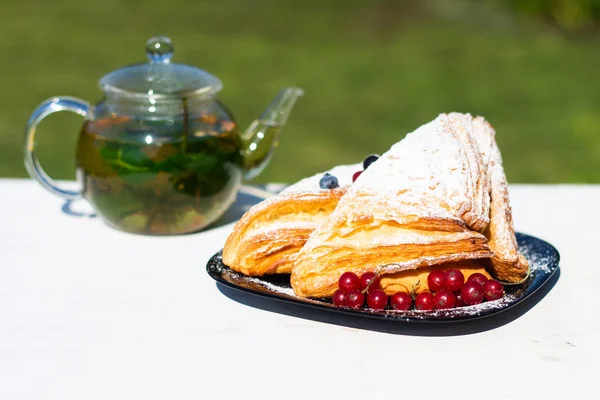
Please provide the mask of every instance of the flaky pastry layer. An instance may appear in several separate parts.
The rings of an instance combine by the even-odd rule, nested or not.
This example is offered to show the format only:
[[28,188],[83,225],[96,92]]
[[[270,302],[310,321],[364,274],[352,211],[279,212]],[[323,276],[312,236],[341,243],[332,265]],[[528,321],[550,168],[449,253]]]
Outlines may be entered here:
[[359,274],[369,271],[389,276],[409,270],[420,269],[450,262],[478,259],[491,259],[491,272],[499,279],[514,281],[522,278],[527,270],[525,259],[518,254],[512,222],[507,186],[492,128],[482,119],[473,119],[469,114],[441,114],[437,119],[421,127],[396,144],[359,177],[343,197],[332,214],[310,237],[293,261],[291,284],[296,294],[303,297],[329,297],[336,290],[338,278],[343,272],[350,271]]
[[286,194],[281,194],[266,200],[251,208],[235,225],[231,234],[226,241],[223,251],[223,263],[233,269],[248,276],[257,276],[276,273],[290,273],[293,259],[298,251],[302,248],[309,236],[326,218],[333,210],[344,193],[346,189],[339,188],[330,190],[314,192],[297,192]]
[[408,226],[387,225],[368,230],[361,230],[346,236],[331,236],[324,244],[309,251],[302,249],[295,260],[290,281],[296,294],[302,297],[330,297],[336,291],[340,274],[349,270],[359,275],[365,272],[372,272],[384,275],[450,262],[473,259],[488,258],[492,256],[485,237],[477,232],[471,231],[465,228],[460,231],[432,231],[413,229]]

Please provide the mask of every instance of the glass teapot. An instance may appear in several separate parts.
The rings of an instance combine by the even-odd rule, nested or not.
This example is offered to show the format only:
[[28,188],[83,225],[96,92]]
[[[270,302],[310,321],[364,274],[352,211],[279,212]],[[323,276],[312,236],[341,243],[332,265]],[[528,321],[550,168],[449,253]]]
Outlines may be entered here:
[[[30,175],[51,192],[67,199],[86,198],[102,219],[115,228],[134,233],[166,235],[194,232],[208,226],[222,216],[234,201],[242,181],[257,176],[269,161],[279,133],[302,90],[294,87],[282,89],[262,114],[242,133],[232,115],[216,96],[222,87],[221,81],[207,72],[191,66],[170,62],[175,48],[167,37],[155,37],[147,41],[146,50],[149,62],[127,66],[107,74],[98,82],[105,96],[94,106],[74,97],[54,97],[41,104],[30,117],[25,134],[25,164]],[[41,168],[34,151],[36,127],[43,118],[57,111],[72,111],[84,117],[76,149],[77,179],[81,184],[81,190],[71,191],[60,188]]]

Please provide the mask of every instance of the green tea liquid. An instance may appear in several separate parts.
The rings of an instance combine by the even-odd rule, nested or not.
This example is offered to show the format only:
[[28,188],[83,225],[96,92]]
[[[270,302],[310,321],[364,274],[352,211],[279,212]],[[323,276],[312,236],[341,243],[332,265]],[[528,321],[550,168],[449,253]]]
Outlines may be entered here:
[[77,166],[84,183],[84,195],[109,224],[124,231],[149,234],[177,234],[193,232],[213,222],[233,202],[242,178],[242,159],[237,127],[230,121],[219,121],[210,116],[184,121],[138,121],[121,118],[112,118],[87,122],[82,129],[77,150]]

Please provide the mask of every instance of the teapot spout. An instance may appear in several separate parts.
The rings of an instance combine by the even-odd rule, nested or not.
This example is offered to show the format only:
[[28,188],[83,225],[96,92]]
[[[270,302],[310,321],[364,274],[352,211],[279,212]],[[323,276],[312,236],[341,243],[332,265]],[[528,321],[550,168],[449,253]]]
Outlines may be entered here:
[[258,119],[254,120],[250,126],[245,131],[242,136],[244,144],[244,157],[245,179],[251,179],[259,175],[269,162],[273,153],[273,149],[277,146],[279,133],[281,129],[285,124],[290,113],[298,97],[304,94],[302,90],[294,87],[282,89],[263,112]]

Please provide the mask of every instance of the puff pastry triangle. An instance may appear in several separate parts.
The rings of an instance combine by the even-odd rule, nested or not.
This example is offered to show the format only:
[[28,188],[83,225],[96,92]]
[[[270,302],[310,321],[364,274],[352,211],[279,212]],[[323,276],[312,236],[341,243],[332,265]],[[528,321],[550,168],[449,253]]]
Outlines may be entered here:
[[476,142],[485,170],[480,180],[483,185],[488,187],[490,203],[485,206],[490,215],[490,221],[483,233],[488,240],[488,244],[493,255],[490,259],[467,260],[404,271],[385,275],[381,277],[381,287],[389,294],[395,293],[399,291],[420,293],[429,289],[427,283],[427,276],[433,269],[459,269],[467,279],[472,274],[477,272],[506,282],[518,282],[526,277],[529,266],[524,256],[518,252],[512,221],[512,214],[508,194],[507,180],[502,167],[501,155],[495,140],[495,132],[491,125],[481,117],[472,118],[469,114],[450,113],[448,116],[455,128],[462,134],[471,134]]
[[233,269],[248,276],[257,276],[276,273],[290,273],[292,266],[291,262],[297,253],[304,245],[309,236],[333,211],[340,199],[352,182],[352,175],[363,167],[359,164],[338,166],[327,171],[338,179],[339,187],[334,189],[320,189],[319,182],[324,173],[320,173],[302,180],[288,187],[280,193],[252,207],[235,225],[224,246],[223,253],[223,263]]
[[481,233],[487,229],[490,221],[490,179],[486,171],[487,166],[474,135],[472,124],[465,124],[462,115],[442,115],[409,134],[370,166],[357,180],[342,198],[334,211],[321,226],[314,231],[293,262],[291,284],[297,295],[304,297],[330,297],[336,289],[338,279],[342,272],[350,271],[360,274],[370,271],[387,275],[418,268],[465,260],[489,258],[493,256],[486,237]]

